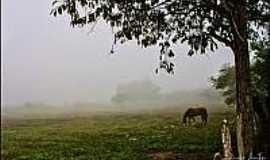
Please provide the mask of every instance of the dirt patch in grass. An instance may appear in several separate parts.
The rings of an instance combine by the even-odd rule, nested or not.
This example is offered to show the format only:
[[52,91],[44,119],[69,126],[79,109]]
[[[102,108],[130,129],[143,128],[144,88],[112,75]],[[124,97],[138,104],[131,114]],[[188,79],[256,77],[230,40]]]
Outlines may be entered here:
[[171,152],[156,152],[154,153],[149,153],[148,155],[155,160],[178,160],[182,159],[181,156],[182,158],[181,154],[179,154]]
[[147,155],[153,159],[154,160],[206,160],[211,159],[208,154],[202,153],[188,153],[182,154],[184,153],[178,153],[170,151],[164,151],[166,152],[161,151],[157,151],[151,150],[152,151],[148,151]]

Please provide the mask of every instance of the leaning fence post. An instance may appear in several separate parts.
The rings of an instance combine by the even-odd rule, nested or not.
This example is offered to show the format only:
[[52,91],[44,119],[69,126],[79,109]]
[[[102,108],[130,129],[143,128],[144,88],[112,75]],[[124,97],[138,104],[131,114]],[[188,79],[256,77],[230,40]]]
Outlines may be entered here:
[[227,120],[225,118],[222,122],[222,126],[221,131],[222,138],[223,152],[223,159],[226,160],[231,160],[233,156],[232,154],[231,141],[231,136]]
[[233,157],[231,145],[231,136],[227,120],[225,118],[222,122],[221,131],[222,147],[222,153],[219,152],[214,155],[214,160],[232,160]]

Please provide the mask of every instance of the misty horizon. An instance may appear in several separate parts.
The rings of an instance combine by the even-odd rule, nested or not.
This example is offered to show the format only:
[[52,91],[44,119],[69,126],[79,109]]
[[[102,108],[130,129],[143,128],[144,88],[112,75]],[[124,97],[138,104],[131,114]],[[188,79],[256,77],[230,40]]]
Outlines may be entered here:
[[13,105],[28,103],[26,102],[57,104],[81,102],[110,103],[112,98],[116,93],[119,85],[128,84],[147,80],[152,82],[160,88],[160,93],[173,93],[179,91],[186,91],[200,89],[210,88],[209,77],[215,75],[223,64],[228,63],[233,63],[233,55],[230,49],[221,46],[215,53],[208,51],[207,55],[195,55],[192,57],[187,56],[188,48],[186,44],[180,44],[175,47],[176,55],[175,62],[176,66],[174,75],[170,75],[163,71],[157,75],[153,72],[159,63],[158,59],[159,47],[154,47],[143,49],[134,42],[130,42],[123,45],[117,45],[115,49],[115,54],[109,55],[113,40],[112,30],[101,21],[97,25],[92,33],[88,35],[89,29],[73,29],[68,23],[66,17],[56,18],[50,15],[51,0],[39,1],[32,0],[15,2],[14,0],[2,1],[2,28],[1,33],[2,43],[1,92],[2,98],[1,105]]

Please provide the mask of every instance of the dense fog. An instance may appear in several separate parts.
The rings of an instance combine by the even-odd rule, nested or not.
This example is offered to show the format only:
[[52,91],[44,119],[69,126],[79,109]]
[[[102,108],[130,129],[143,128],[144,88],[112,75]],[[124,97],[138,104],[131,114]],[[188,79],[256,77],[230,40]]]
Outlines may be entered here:
[[91,27],[82,29],[74,29],[68,23],[67,17],[60,17],[56,18],[49,15],[50,12],[51,0],[38,1],[34,0],[21,1],[9,0],[2,2],[2,28],[1,32],[2,44],[1,97],[1,107],[5,112],[18,111],[16,108],[31,108],[32,111],[48,107],[53,109],[57,108],[61,111],[72,111],[84,108],[95,110],[124,108],[129,111],[140,109],[194,105],[209,105],[223,102],[215,90],[210,87],[209,77],[216,74],[219,68],[225,63],[232,63],[233,56],[230,50],[222,46],[214,53],[208,51],[206,55],[196,55],[192,57],[187,56],[188,48],[185,44],[175,46],[175,50],[177,54],[175,60],[176,68],[174,76],[162,71],[156,75],[154,71],[158,65],[158,55],[159,51],[158,47],[152,47],[147,49],[143,49],[134,42],[130,42],[123,45],[117,45],[115,49],[116,53],[112,55],[108,54],[111,48],[113,41],[113,36],[111,28],[107,26],[101,20],[96,26],[93,33],[88,33]]

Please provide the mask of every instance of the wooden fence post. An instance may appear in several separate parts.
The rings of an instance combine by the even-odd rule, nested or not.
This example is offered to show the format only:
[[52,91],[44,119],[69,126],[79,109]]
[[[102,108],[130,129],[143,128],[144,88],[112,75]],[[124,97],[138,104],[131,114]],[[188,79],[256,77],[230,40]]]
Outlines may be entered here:
[[231,136],[228,124],[228,122],[225,118],[222,122],[221,131],[222,147],[222,153],[219,152],[214,155],[214,160],[232,160],[233,157],[231,143]]

